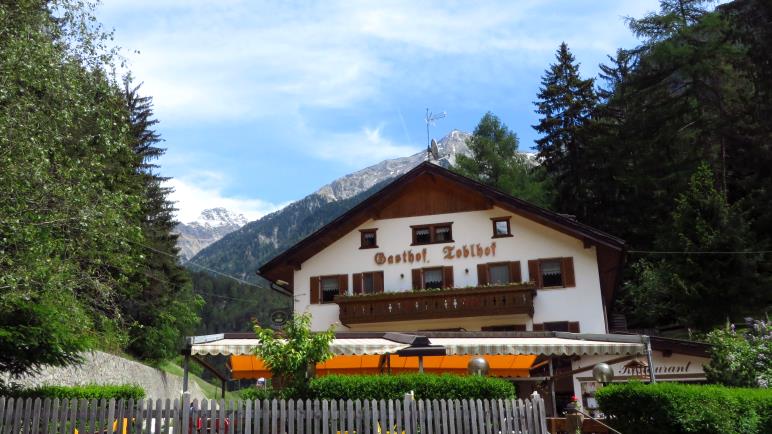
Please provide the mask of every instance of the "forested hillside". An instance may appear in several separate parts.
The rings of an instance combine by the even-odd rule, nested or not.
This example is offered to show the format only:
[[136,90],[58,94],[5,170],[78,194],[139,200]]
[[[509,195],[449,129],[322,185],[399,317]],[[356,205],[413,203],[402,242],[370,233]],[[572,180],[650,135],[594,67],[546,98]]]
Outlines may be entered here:
[[172,207],[151,162],[164,152],[156,146],[159,138],[153,129],[152,103],[129,78],[116,79],[116,58],[108,33],[104,33],[93,18],[91,4],[82,2],[47,2],[25,0],[0,3],[0,225],[0,370],[18,375],[46,364],[61,365],[77,360],[79,351],[95,348],[127,351],[143,359],[157,360],[177,354],[182,337],[196,325],[201,300],[193,294],[186,272],[176,262],[175,237],[169,232],[173,224]]
[[260,281],[255,273],[261,264],[331,221],[385,185],[390,179],[379,183],[367,190],[347,199],[333,200],[318,194],[312,194],[254,222],[250,222],[243,227],[227,235],[220,240],[200,252],[186,266],[192,270],[200,270],[200,265],[252,282]]
[[772,92],[772,3],[761,0],[736,0],[711,11],[712,2],[693,0],[664,0],[661,10],[639,19],[628,19],[629,28],[642,40],[640,46],[621,49],[611,57],[596,80],[580,77],[579,66],[565,43],[559,47],[555,63],[545,71],[536,104],[541,121],[534,127],[542,135],[536,146],[545,172],[555,189],[554,209],[576,215],[580,220],[628,240],[628,267],[617,309],[627,313],[635,326],[674,325],[703,329],[748,315],[763,315],[772,305],[772,255],[768,252],[772,238]]

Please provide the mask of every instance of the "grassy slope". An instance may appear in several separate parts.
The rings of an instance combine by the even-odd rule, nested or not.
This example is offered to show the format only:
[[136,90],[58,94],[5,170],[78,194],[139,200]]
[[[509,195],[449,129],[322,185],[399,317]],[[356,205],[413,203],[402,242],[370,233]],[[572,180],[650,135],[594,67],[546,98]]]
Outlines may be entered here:
[[[190,380],[195,381],[202,390],[207,399],[220,399],[221,395],[220,387],[214,385],[191,373],[189,373]],[[170,374],[177,375],[181,377],[183,376],[183,368],[171,361],[166,361],[159,365],[158,368]],[[239,399],[238,393],[226,391],[225,398],[227,400],[233,399],[234,400]]]

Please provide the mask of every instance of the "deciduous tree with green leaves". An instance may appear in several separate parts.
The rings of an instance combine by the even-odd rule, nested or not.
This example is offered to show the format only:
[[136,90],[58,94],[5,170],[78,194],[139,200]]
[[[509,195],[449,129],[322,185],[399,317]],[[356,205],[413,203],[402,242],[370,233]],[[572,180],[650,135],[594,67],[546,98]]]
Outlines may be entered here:
[[271,329],[255,325],[254,330],[260,344],[254,349],[254,354],[261,359],[271,371],[274,379],[280,379],[285,389],[284,396],[303,397],[307,389],[309,377],[309,369],[313,369],[316,363],[324,362],[333,356],[330,346],[335,336],[333,325],[325,332],[311,332],[311,317],[309,313],[293,315],[279,333]]

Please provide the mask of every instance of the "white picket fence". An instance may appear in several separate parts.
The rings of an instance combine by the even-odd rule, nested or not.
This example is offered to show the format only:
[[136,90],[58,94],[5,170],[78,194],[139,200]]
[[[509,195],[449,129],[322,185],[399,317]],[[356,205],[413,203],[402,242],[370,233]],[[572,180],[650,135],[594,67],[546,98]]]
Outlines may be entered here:
[[176,400],[101,400],[17,399],[0,397],[0,434],[172,434],[176,433],[191,434],[488,434],[547,434],[544,401],[538,397],[527,400],[412,400],[285,400],[241,401],[205,400],[192,402]]

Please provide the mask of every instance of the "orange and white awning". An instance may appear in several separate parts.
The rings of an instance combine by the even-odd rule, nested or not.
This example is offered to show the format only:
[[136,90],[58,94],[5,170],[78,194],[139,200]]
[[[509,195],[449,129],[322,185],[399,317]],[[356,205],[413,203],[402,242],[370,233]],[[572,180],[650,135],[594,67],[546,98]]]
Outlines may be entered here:
[[[375,374],[384,372],[388,369],[392,374],[412,372],[418,372],[418,357],[401,357],[395,354],[383,356],[388,360],[382,360],[381,356],[371,355],[347,356],[336,356],[325,362],[316,365],[316,375],[321,376],[335,374]],[[490,368],[489,375],[499,377],[528,377],[530,368],[538,356],[532,355],[507,356],[503,355],[482,355],[488,361]],[[229,362],[232,379],[246,379],[271,378],[271,372],[258,357],[250,355],[231,355]],[[469,360],[475,356],[469,355],[457,356],[427,356],[423,357],[424,372],[431,373],[450,373],[462,375],[466,374]]]

